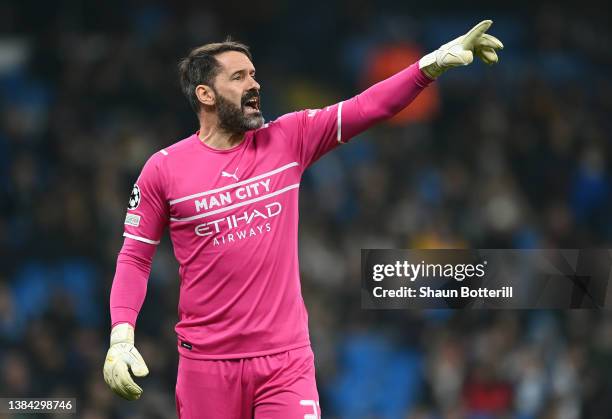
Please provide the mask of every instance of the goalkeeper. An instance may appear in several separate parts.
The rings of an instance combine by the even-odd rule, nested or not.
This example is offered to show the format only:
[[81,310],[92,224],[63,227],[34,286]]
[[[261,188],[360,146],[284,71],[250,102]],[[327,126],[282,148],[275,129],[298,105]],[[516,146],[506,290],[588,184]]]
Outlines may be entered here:
[[430,83],[450,68],[470,64],[475,56],[488,64],[497,63],[501,41],[486,33],[492,22],[486,19],[464,35],[444,45],[407,68],[350,99],[321,109],[297,111],[264,125],[260,103],[259,88],[250,52],[244,44],[228,41],[196,47],[178,66],[182,89],[198,118],[200,127],[196,133],[153,154],[145,164],[131,193],[125,222],[124,243],[119,254],[110,299],[112,329],[109,348],[103,370],[105,380],[114,392],[128,400],[138,399],[143,391],[131,376],[142,377],[148,374],[148,367],[134,345],[134,327],[144,300],[154,252],[164,229],[168,226],[176,258],[180,265],[179,319],[176,328],[179,362],[176,386],[176,404],[179,418],[320,418],[321,412],[315,379],[314,358],[309,339],[307,314],[301,294],[297,252],[298,210],[298,191],[303,172],[320,157],[380,121],[388,119],[404,108]]

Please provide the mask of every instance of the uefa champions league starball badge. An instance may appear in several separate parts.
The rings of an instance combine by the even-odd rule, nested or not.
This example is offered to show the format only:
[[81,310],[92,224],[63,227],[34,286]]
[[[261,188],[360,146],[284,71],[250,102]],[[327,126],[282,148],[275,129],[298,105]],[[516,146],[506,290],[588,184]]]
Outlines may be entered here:
[[132,210],[137,208],[139,204],[140,200],[140,190],[137,184],[134,184],[133,188],[130,195],[128,203],[128,210]]

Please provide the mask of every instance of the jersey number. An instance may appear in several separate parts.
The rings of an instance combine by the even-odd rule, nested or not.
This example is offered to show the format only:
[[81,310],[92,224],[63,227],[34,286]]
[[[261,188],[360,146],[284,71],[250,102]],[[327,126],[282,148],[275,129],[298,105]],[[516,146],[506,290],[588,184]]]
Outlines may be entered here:
[[308,413],[304,415],[304,419],[320,419],[321,417],[319,407],[319,401],[311,400],[300,400],[300,405],[303,406],[307,406],[311,408],[313,413]]

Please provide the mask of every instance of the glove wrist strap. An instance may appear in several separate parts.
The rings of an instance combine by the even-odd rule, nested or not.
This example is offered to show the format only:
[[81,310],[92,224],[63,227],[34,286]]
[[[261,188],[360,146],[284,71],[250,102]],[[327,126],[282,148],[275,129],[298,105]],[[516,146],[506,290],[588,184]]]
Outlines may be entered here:
[[438,50],[437,50],[422,57],[419,61],[419,67],[430,79],[434,80],[442,74],[446,69],[442,68],[437,62],[437,54]]
[[111,332],[110,341],[111,346],[118,343],[127,343],[134,344],[134,328],[128,323],[121,323],[112,328]]

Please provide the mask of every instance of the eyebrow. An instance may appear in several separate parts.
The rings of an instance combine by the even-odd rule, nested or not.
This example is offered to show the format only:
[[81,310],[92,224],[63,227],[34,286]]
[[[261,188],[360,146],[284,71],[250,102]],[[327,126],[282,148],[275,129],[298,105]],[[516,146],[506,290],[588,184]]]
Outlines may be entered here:
[[230,76],[230,77],[234,77],[233,76],[240,73],[251,72],[254,74],[255,74],[255,69],[251,70],[241,69],[242,70],[237,70],[231,73]]

